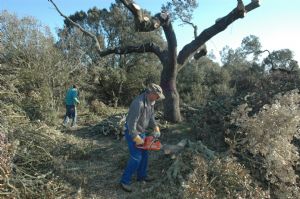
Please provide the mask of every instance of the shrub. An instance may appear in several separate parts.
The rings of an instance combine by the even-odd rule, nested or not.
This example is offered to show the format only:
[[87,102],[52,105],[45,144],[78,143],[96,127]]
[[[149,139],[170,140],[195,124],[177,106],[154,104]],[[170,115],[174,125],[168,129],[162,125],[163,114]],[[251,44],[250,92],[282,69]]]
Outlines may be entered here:
[[[55,118],[55,112],[63,100],[65,91],[64,85],[73,83],[68,79],[76,79],[74,74],[78,71],[76,64],[70,60],[66,60],[61,51],[55,47],[54,39],[51,34],[49,28],[41,25],[38,21],[31,17],[20,18],[5,11],[0,13],[0,35],[3,35],[1,42],[1,64],[0,69],[1,73],[0,80],[1,84],[10,89],[14,95],[9,95],[10,98],[6,97],[5,101],[17,102],[19,106],[23,108],[31,120],[44,120],[52,124]],[[14,96],[17,96],[16,101]],[[2,96],[4,100],[4,95]]]
[[249,109],[246,103],[238,107],[232,114],[231,118],[232,125],[234,125],[236,130],[228,131],[226,140],[235,154],[239,155],[244,161],[248,160],[248,166],[252,169],[254,173],[260,172],[259,180],[263,182],[266,181],[270,184],[271,194],[277,198],[299,198],[299,188],[297,185],[297,176],[294,169],[298,160],[299,162],[299,155],[297,149],[292,143],[293,140],[297,133],[298,127],[300,120],[300,110],[299,106],[300,96],[298,90],[294,90],[282,95],[280,94],[276,96],[271,105],[265,105],[260,112],[253,116],[249,116],[250,108]]
[[178,76],[178,89],[183,103],[187,103],[191,105],[205,105],[209,101],[221,96],[230,96],[234,94],[234,89],[229,87],[229,83],[230,79],[229,73],[223,69],[215,63],[208,59],[203,58],[197,62],[190,63],[181,70]]

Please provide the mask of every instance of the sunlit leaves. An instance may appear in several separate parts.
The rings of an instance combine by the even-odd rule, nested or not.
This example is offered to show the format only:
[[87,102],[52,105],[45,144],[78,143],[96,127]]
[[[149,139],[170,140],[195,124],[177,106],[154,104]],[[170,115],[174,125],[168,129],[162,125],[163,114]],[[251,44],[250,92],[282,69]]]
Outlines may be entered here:
[[170,13],[172,20],[181,19],[182,21],[186,21],[190,22],[192,18],[193,12],[198,6],[198,2],[195,0],[173,0],[169,2],[162,6],[162,10],[166,12]]

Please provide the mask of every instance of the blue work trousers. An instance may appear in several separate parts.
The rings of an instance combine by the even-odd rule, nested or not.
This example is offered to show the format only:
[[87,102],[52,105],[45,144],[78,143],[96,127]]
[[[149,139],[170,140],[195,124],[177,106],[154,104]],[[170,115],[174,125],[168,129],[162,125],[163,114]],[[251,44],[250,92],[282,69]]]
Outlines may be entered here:
[[77,115],[76,106],[74,105],[66,105],[66,113],[65,115],[63,124],[66,125],[68,124],[69,120],[70,117],[72,120],[71,126],[76,126],[77,119]]
[[[147,176],[148,155],[148,151],[146,150],[141,149],[137,148],[134,141],[133,140],[131,134],[130,136],[127,127],[125,131],[125,136],[127,141],[130,155],[127,165],[124,171],[121,179],[121,183],[128,184],[126,185],[130,184],[132,175],[136,172],[137,172],[137,180],[140,181],[146,178]],[[145,137],[145,133],[143,133],[139,135],[143,138]]]

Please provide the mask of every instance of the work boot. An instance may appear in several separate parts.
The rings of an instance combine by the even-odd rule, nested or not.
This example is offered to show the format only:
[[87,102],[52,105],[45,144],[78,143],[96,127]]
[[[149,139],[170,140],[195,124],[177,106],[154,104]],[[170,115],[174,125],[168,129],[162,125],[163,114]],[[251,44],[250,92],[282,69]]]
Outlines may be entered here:
[[148,176],[138,181],[145,182],[151,182],[155,180],[155,178],[153,177]]
[[78,129],[78,126],[76,125],[72,125],[71,128],[71,129],[75,130]]
[[121,188],[125,191],[128,192],[132,192],[132,190],[131,186],[123,183],[120,183]]
[[63,127],[67,127],[68,126],[68,122],[64,121],[62,124]]

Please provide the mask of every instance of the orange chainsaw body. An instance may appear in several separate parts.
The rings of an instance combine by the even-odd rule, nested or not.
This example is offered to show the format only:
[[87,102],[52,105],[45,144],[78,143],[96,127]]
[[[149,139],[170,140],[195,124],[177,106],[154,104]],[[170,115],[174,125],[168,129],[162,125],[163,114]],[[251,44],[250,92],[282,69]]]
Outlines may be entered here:
[[161,144],[159,140],[154,138],[153,136],[147,136],[144,140],[144,144],[142,145],[137,145],[136,147],[141,149],[148,150],[160,150],[161,148]]

